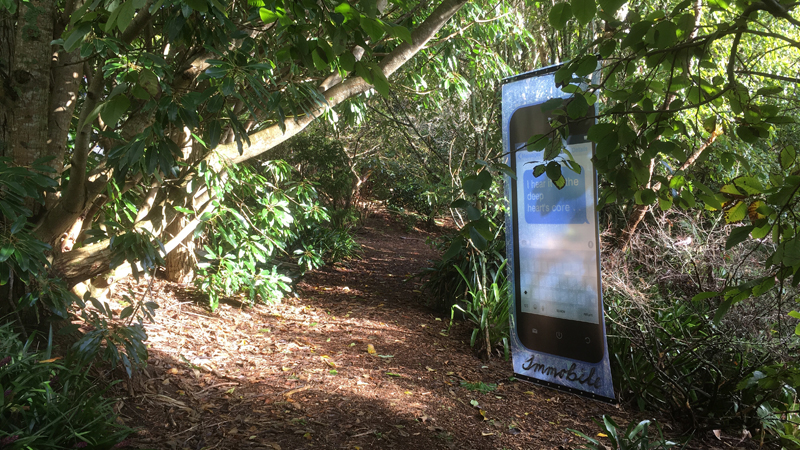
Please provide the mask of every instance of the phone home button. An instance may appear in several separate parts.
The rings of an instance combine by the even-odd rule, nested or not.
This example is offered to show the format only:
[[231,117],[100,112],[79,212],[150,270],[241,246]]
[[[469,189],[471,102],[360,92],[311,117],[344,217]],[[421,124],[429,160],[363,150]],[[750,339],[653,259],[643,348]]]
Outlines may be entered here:
[[562,339],[563,337],[562,333],[560,332],[556,332],[556,338],[558,339]]
[[585,337],[585,342],[586,344],[590,344],[591,342],[591,341],[590,337]]

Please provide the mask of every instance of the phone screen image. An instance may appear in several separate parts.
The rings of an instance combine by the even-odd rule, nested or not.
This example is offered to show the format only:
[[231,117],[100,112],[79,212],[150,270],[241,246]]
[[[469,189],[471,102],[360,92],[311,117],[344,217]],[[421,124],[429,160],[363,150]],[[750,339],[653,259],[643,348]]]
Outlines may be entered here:
[[516,329],[520,343],[530,350],[589,363],[598,363],[604,358],[605,350],[600,283],[598,237],[596,218],[596,179],[592,163],[593,145],[584,136],[590,123],[571,124],[565,147],[582,169],[579,174],[562,165],[562,173],[567,183],[559,190],[545,174],[538,177],[533,176],[533,167],[543,161],[543,151],[528,151],[525,147],[530,136],[549,132],[548,119],[538,104],[518,109],[512,114],[509,125],[510,165],[516,176],[511,185],[511,200],[517,212],[513,215],[515,284]]

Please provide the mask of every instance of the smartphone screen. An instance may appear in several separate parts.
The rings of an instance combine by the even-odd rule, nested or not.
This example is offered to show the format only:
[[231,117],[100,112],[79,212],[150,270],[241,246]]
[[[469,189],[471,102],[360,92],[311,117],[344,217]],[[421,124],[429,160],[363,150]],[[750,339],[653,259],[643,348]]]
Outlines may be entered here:
[[531,350],[591,363],[600,362],[605,353],[600,285],[598,235],[596,220],[596,179],[592,162],[593,144],[584,137],[590,123],[570,124],[570,134],[565,143],[567,149],[582,169],[580,174],[562,166],[566,184],[560,191],[545,174],[535,178],[533,167],[543,161],[543,151],[532,152],[525,149],[526,141],[533,135],[548,132],[548,119],[537,104],[516,110],[510,120],[511,166],[518,178],[512,184],[512,200],[518,213],[513,216],[514,244],[517,333],[522,344]]

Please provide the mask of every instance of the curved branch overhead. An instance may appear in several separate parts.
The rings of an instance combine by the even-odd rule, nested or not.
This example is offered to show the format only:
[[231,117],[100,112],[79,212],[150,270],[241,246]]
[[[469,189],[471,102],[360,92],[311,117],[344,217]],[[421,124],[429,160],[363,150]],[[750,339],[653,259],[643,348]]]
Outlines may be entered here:
[[[288,119],[284,122],[285,130],[276,124],[249,136],[250,144],[244,144],[241,154],[236,143],[220,145],[208,156],[209,160],[216,159],[220,161],[238,163],[260,155],[302,131],[319,116],[348,99],[368,91],[372,86],[361,77],[357,76],[347,79],[322,93],[327,104],[310,108],[308,113],[298,118]],[[466,4],[467,0],[444,0],[430,15],[427,19],[412,32],[413,43],[403,43],[381,60],[379,65],[384,74],[388,78],[426,46],[426,45],[458,10]]]

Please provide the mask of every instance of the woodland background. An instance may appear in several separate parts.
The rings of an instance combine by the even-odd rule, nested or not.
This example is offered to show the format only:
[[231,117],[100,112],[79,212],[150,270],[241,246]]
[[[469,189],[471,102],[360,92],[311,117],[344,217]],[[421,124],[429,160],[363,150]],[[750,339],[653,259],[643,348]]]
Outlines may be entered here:
[[[609,342],[620,399],[642,409],[665,412],[692,429],[726,428],[750,430],[778,446],[800,446],[797,285],[800,281],[798,218],[800,167],[796,150],[800,45],[799,4],[790,0],[602,1],[443,1],[77,0],[0,0],[0,347],[0,447],[25,448],[67,447],[79,442],[102,449],[122,441],[131,430],[115,426],[109,402],[83,369],[88,364],[118,364],[129,376],[148,360],[143,325],[159,307],[150,297],[131,298],[117,315],[104,300],[107,285],[128,275],[195,283],[213,311],[226,296],[242,295],[252,303],[281,300],[305,271],[359,255],[353,234],[377,203],[395,212],[410,225],[434,226],[436,217],[451,216],[459,230],[434,243],[443,255],[422,274],[434,308],[457,311],[474,326],[471,343],[483,358],[502,357],[507,347],[508,319],[504,255],[502,181],[505,173],[499,127],[499,87],[502,77],[562,62],[555,78],[571,96],[569,103],[550,102],[552,133],[531,138],[529,148],[547,151],[535,173],[563,186],[562,170],[580,170],[560,146],[571,124],[596,104],[599,122],[588,133],[596,144]],[[585,83],[601,61],[600,82]]]

